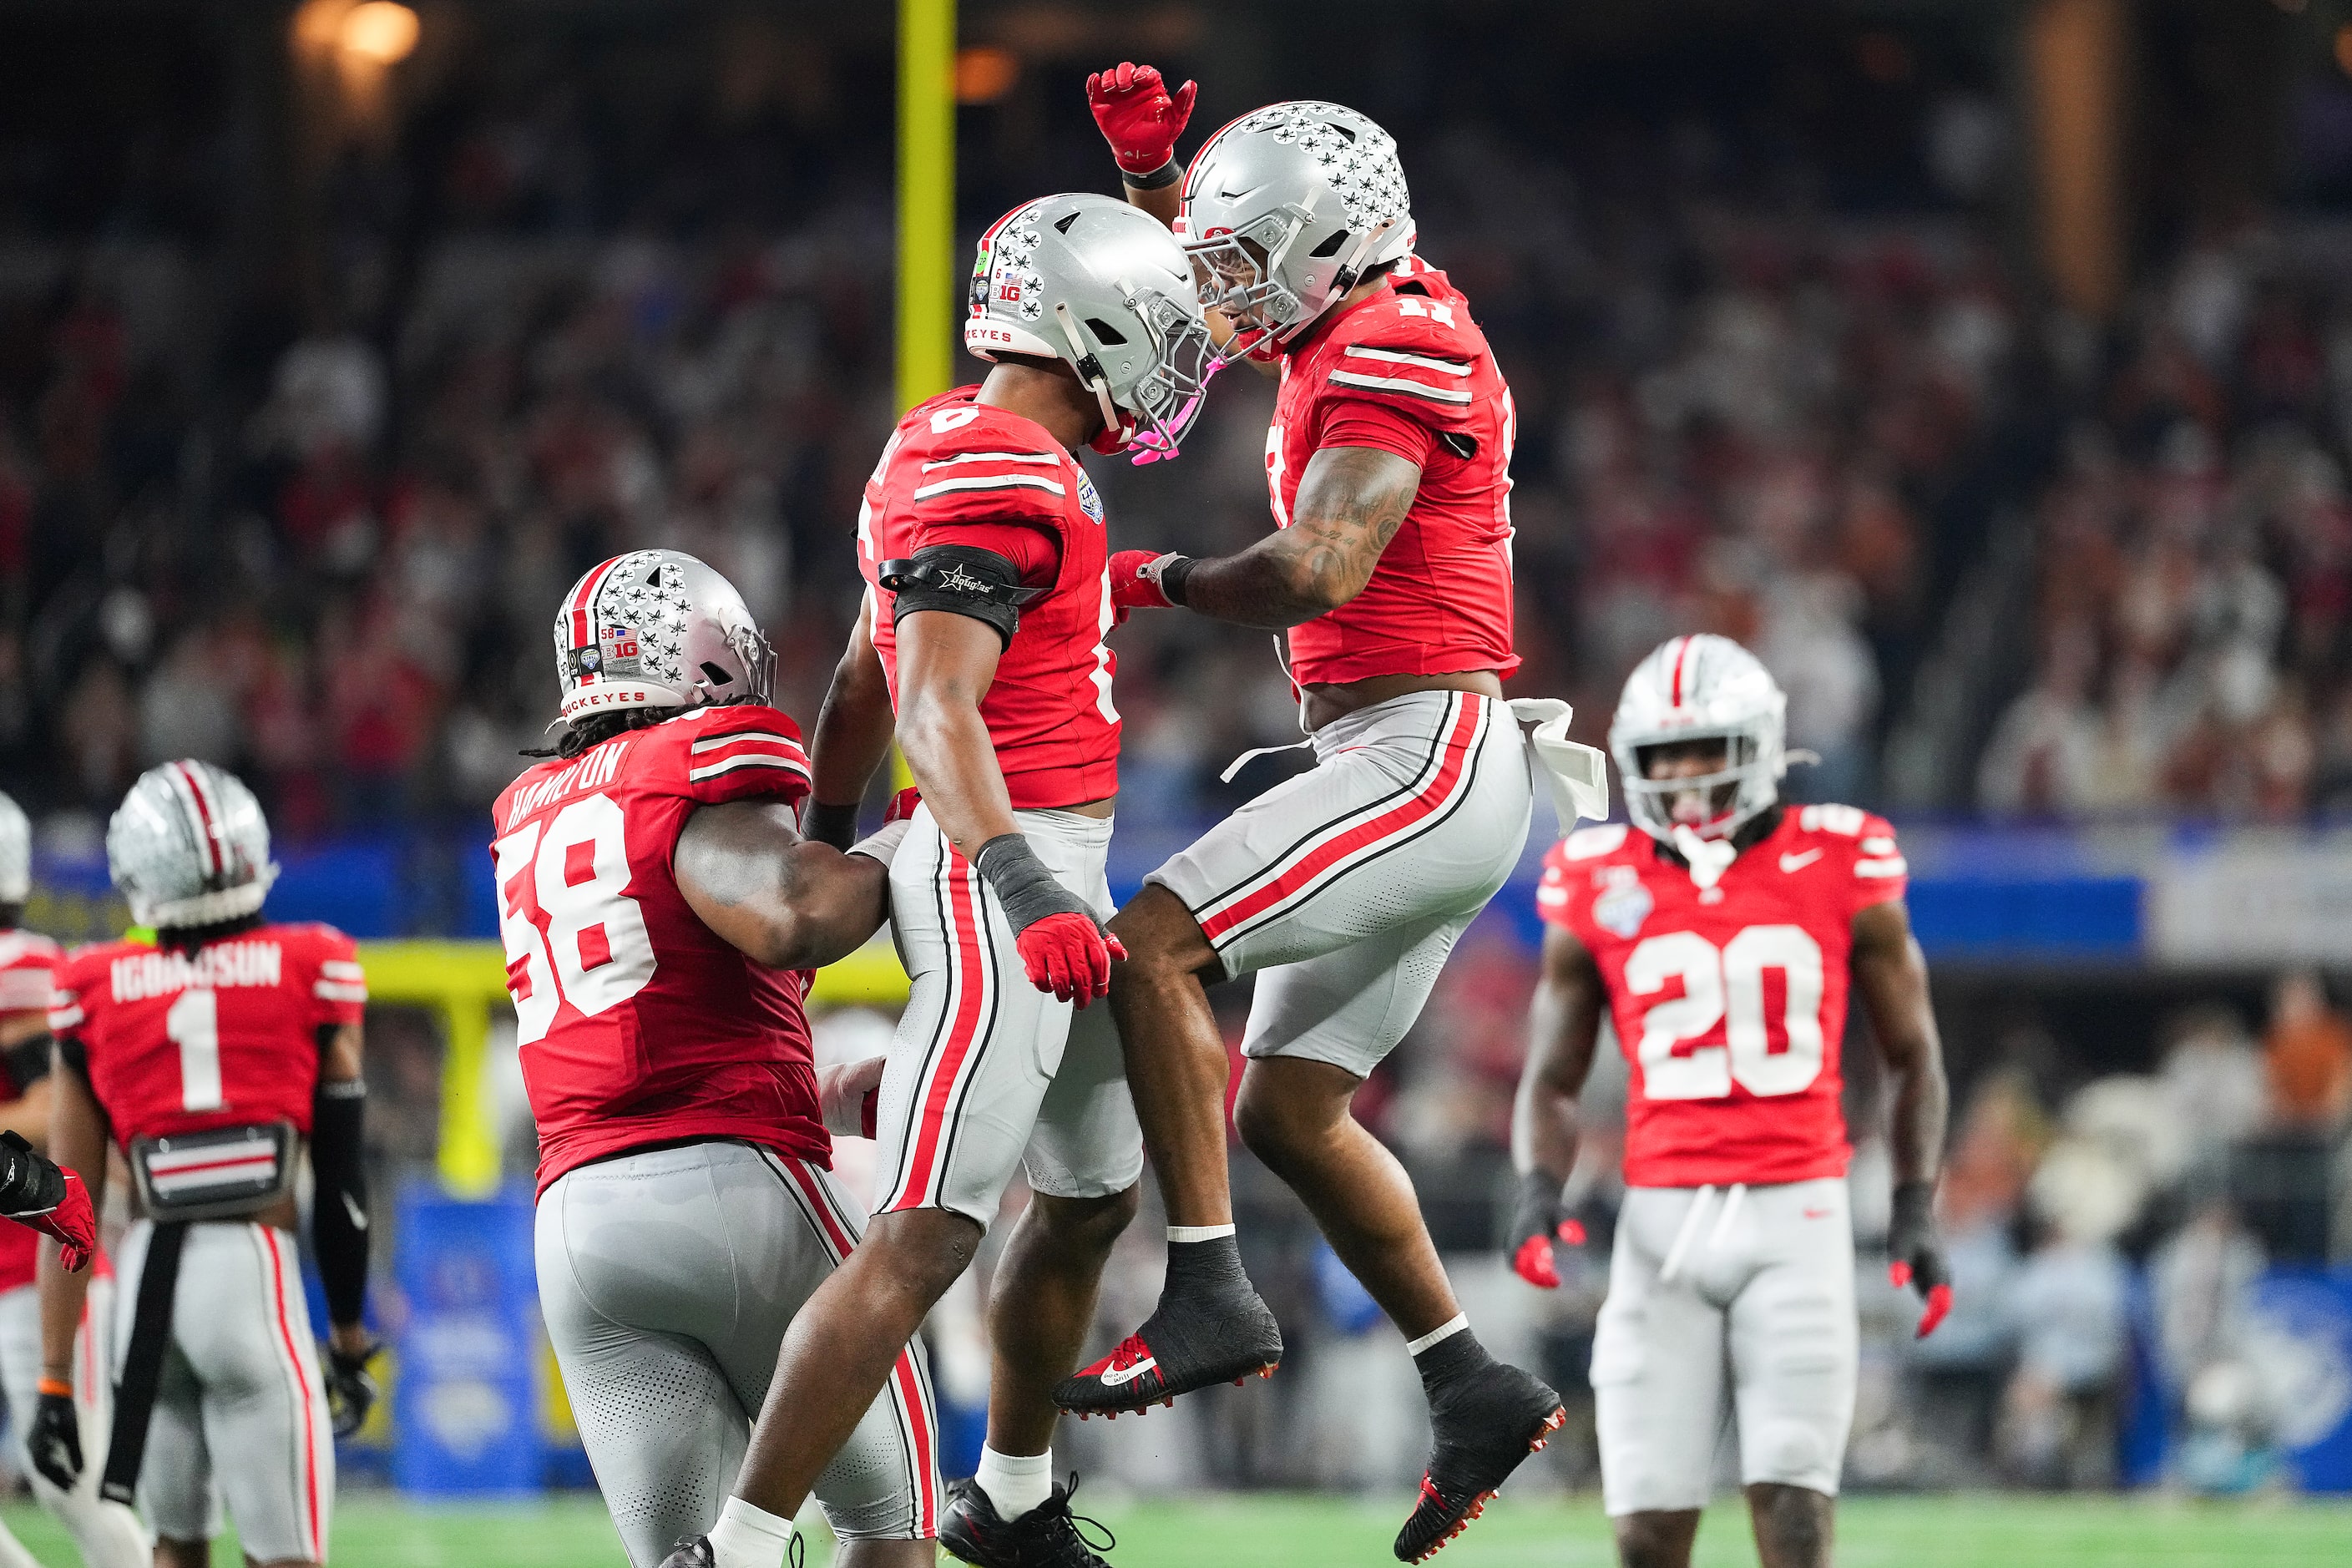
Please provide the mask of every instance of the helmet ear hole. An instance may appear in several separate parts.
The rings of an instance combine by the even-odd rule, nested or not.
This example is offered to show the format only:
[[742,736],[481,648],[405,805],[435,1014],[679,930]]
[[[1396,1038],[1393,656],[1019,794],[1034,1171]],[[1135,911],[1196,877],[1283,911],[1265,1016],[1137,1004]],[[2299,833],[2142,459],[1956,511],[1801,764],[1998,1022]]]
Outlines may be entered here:
[[1349,237],[1349,230],[1342,228],[1335,231],[1308,253],[1311,258],[1325,258],[1336,255]]
[[733,679],[730,673],[711,661],[704,661],[698,666],[706,680],[714,686],[723,686],[731,684]]

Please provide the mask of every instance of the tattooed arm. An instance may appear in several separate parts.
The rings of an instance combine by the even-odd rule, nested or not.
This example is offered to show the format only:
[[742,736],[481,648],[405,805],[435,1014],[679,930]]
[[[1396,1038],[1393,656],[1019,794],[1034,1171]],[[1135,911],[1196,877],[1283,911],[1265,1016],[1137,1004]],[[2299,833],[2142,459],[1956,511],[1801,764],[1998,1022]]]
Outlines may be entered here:
[[1318,450],[1308,464],[1297,492],[1292,524],[1235,555],[1197,561],[1183,579],[1183,605],[1197,613],[1245,626],[1277,630],[1296,626],[1347,604],[1362,591],[1412,503],[1421,474],[1420,467],[1394,454],[1367,447],[1333,447]]

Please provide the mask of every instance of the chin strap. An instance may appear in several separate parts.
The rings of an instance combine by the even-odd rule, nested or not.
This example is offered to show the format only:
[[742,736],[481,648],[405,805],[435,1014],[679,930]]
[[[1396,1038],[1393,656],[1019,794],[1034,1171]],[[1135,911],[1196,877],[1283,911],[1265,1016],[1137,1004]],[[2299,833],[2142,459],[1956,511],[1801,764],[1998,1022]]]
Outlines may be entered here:
[[1678,825],[1674,828],[1673,838],[1675,849],[1685,858],[1694,884],[1703,891],[1712,890],[1740,852],[1729,838],[1703,838],[1687,826]]

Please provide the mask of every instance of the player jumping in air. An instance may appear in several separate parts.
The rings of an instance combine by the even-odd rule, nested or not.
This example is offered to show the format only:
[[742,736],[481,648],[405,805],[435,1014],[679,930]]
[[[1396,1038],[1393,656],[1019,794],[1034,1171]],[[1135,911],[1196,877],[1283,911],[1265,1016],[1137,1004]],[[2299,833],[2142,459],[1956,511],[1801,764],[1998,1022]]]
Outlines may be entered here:
[[871,587],[815,734],[814,831],[827,831],[859,799],[895,733],[924,798],[890,873],[892,924],[912,983],[880,1093],[877,1215],[854,1255],[795,1319],[735,1493],[712,1534],[673,1555],[669,1568],[778,1568],[800,1503],[887,1373],[890,1357],[971,1261],[1017,1166],[1034,1193],[996,1269],[989,1316],[994,1360],[988,1442],[974,1485],[959,1490],[940,1534],[950,1552],[977,1563],[1084,1567],[1099,1562],[1079,1539],[1065,1489],[1051,1481],[1052,1387],[1076,1364],[1104,1260],[1134,1210],[1143,1148],[1101,997],[1118,949],[1102,924],[1112,910],[1105,873],[1120,733],[1106,636],[1115,621],[1102,506],[1073,452],[1143,443],[1169,457],[1194,411],[1213,350],[1186,260],[1163,226],[1108,197],[1063,195],[1026,204],[987,231],[974,272],[966,346],[993,364],[984,381],[922,403],[900,421],[867,485],[857,528],[860,565]]
[[[89,1568],[144,1568],[152,1560],[152,1540],[129,1507],[100,1499],[98,1468],[103,1464],[103,1434],[110,1420],[113,1279],[102,1267],[92,1278],[74,1353],[81,1372],[71,1389],[79,1420],[96,1433],[94,1459],[71,1489],[62,1489],[32,1465],[26,1444],[43,1390],[40,1295],[37,1286],[41,1237],[30,1226],[0,1226],[0,1388],[5,1388],[19,1463],[41,1504],[65,1524]],[[52,1095],[52,1043],[47,1021],[55,970],[65,955],[55,940],[21,927],[22,910],[30,891],[30,826],[21,808],[0,794],[0,1137],[8,1140],[5,1159],[29,1177],[46,1177],[38,1148],[47,1144]],[[38,1568],[35,1559],[0,1525],[0,1568]],[[88,1195],[75,1180],[71,1194],[85,1205]]]
[[1351,1097],[1416,1019],[1454,943],[1517,865],[1529,826],[1533,784],[1529,750],[1501,688],[1514,669],[1507,465],[1513,438],[1511,395],[1463,295],[1415,256],[1408,193],[1392,139],[1366,116],[1328,102],[1281,102],[1236,120],[1205,142],[1179,183],[1171,149],[1193,101],[1191,83],[1171,96],[1153,68],[1122,66],[1088,81],[1096,114],[1118,159],[1129,201],[1176,228],[1237,353],[1278,365],[1282,386],[1265,451],[1276,533],[1230,558],[1122,552],[1111,572],[1121,606],[1175,605],[1231,623],[1287,632],[1288,661],[1318,765],[1262,795],[1158,869],[1111,926],[1129,953],[1110,993],[1130,1081],[1170,1220],[1166,1285],[1142,1329],[1055,1391],[1063,1408],[1084,1414],[1129,1410],[1275,1366],[1283,1352],[1276,1322],[1244,1275],[1234,1234],[1224,1128],[1228,1061],[1204,985],[1257,973],[1235,1119],[1246,1144],[1303,1197],[1336,1251],[1407,1337],[1428,1397],[1435,1441],[1420,1500],[1394,1544],[1399,1558],[1417,1562],[1454,1534],[1564,1416],[1555,1391],[1482,1349],[1448,1284],[1403,1168],[1350,1114]]
[[1521,1184],[1514,1221],[1515,1267],[1533,1284],[1556,1288],[1562,1187],[1575,1161],[1577,1106],[1606,1007],[1630,1062],[1623,1202],[1591,1362],[1606,1509],[1626,1568],[1687,1568],[1727,1405],[1737,1416],[1742,1477],[1764,1568],[1827,1568],[1834,1504],[1856,1389],[1857,1328],[1840,1062],[1850,987],[1859,994],[1893,1089],[1893,1275],[1927,1299],[1918,1333],[1929,1333],[1948,1308],[1950,1291],[1930,1212],[1945,1130],[1947,1090],[1924,963],[1903,903],[1906,866],[1886,821],[1847,805],[1782,805],[1784,696],[1761,664],[1729,639],[1703,635],[1669,640],[1628,679],[1610,735],[1633,822],[1578,831],[1550,851],[1538,900],[1549,928],[1512,1142]]
[[[180,760],[142,774],[113,817],[106,838],[110,875],[155,944],[126,940],[78,950],[58,968],[50,1026],[57,1039],[51,1149],[102,1203],[110,1139],[129,1163],[137,1218],[122,1243],[121,1299],[135,1305],[119,1344],[118,1398],[100,1490],[110,1502],[136,1501],[157,1535],[156,1568],[205,1568],[225,1502],[249,1563],[280,1568],[324,1563],[334,1490],[334,1436],[358,1430],[376,1394],[366,1366],[376,1349],[363,1325],[368,1263],[361,1025],[367,991],[351,939],[327,926],[266,923],[260,910],[276,872],[261,808],[241,781],[208,763]],[[43,1258],[43,1385],[32,1435],[33,1462],[59,1489],[73,1488],[83,1467],[73,1386],[89,1374],[74,1355],[87,1279]],[[331,1326],[326,1366],[319,1363],[295,1241],[297,1166],[307,1150],[314,1178],[312,1236]]]
[[[598,564],[567,595],[553,628],[565,731],[553,756],[517,778],[494,805],[496,879],[525,1078],[541,1142],[535,1245],[541,1298],[551,1338],[599,1486],[635,1568],[648,1568],[719,1515],[792,1319],[854,1247],[864,1215],[835,1182],[803,1003],[810,972],[855,950],[885,919],[887,862],[903,821],[847,853],[799,835],[793,811],[808,791],[808,766],[794,722],[768,704],[774,658],[736,589],[704,563],[671,550],[641,550]],[[815,1489],[852,1568],[908,1568],[934,1562],[939,1484],[928,1373],[901,1335]],[[880,1075],[877,1058],[832,1095],[842,1131],[858,1131],[856,1102]]]

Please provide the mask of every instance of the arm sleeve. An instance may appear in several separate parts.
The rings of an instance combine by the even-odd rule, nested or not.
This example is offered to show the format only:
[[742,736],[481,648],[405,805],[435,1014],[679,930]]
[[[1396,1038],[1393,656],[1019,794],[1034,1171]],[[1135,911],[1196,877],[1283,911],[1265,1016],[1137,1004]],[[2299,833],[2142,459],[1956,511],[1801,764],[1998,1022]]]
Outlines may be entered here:
[[312,1215],[313,1242],[331,1324],[359,1322],[364,1311],[368,1268],[368,1195],[364,1167],[364,1082],[360,1080],[321,1081],[315,1094],[310,1156],[315,1183]]
[[1350,395],[1328,402],[1318,444],[1318,449],[1336,447],[1368,447],[1392,453],[1426,469],[1438,449],[1438,433],[1423,416],[1391,402]]
[[1892,825],[1875,815],[1866,817],[1858,838],[1853,867],[1855,911],[1904,898],[1907,890],[1907,862],[1897,843]]
[[357,960],[354,941],[341,931],[319,927],[321,940],[310,987],[315,1023],[323,1028],[362,1023],[368,997],[363,969]]
[[699,804],[720,804],[738,800],[775,799],[795,805],[809,794],[811,773],[800,730],[788,716],[772,708],[752,704],[738,704],[708,710],[709,718],[678,726],[683,773],[681,793]]

